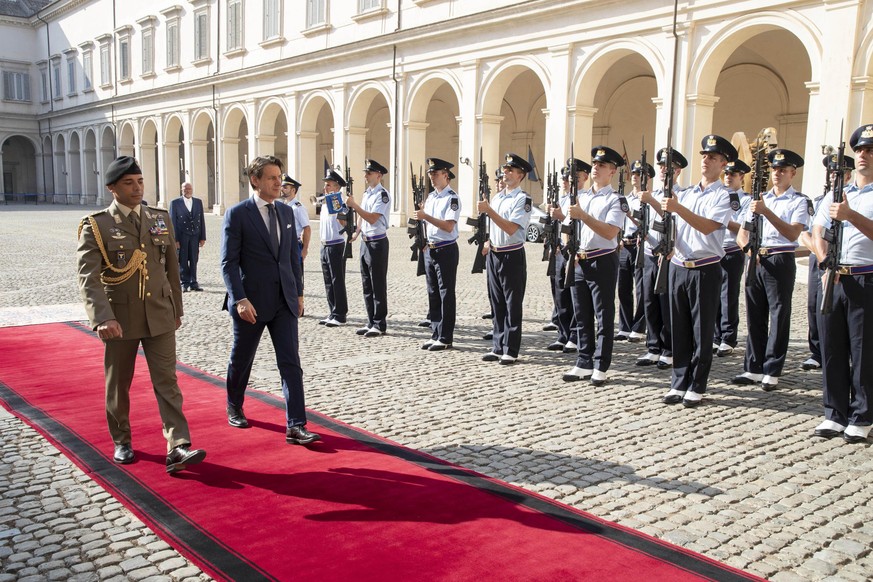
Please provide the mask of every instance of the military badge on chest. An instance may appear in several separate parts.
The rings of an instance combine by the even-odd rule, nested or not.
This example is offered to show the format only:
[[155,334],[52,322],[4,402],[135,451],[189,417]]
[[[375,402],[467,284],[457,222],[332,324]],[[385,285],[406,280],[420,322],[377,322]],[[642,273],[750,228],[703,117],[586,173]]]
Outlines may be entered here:
[[118,228],[113,227],[108,229],[111,237],[116,240],[120,240],[124,239],[126,235]]
[[159,235],[165,235],[169,233],[169,231],[163,216],[158,215],[154,217],[155,221],[154,225],[149,228],[149,233],[156,236]]

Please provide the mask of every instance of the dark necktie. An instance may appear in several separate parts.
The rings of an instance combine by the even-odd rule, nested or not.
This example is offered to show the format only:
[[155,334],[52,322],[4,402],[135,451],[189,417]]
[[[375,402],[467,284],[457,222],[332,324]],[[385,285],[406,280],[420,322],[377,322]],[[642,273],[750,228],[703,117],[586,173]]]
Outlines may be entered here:
[[134,226],[135,229],[138,234],[140,230],[140,221],[138,213],[134,211],[131,211],[130,216],[130,220]]
[[272,203],[266,205],[268,210],[269,216],[268,220],[269,222],[269,234],[274,253],[278,256],[279,248],[278,219],[274,205]]

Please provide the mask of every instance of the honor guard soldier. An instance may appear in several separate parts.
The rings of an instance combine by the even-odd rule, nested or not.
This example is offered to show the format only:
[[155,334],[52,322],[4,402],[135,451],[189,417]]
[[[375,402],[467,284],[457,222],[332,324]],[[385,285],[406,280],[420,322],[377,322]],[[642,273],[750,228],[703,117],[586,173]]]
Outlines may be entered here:
[[143,174],[134,158],[125,156],[115,159],[105,170],[105,184],[114,201],[105,209],[83,218],[79,230],[77,255],[79,287],[92,328],[104,343],[105,409],[108,428],[114,444],[113,462],[126,465],[135,461],[129,417],[130,407],[129,393],[134,374],[138,348],[142,345],[158,406],[167,445],[166,472],[171,474],[202,461],[207,453],[203,450],[190,448],[189,426],[182,410],[183,398],[176,376],[176,330],[180,326],[183,313],[181,281],[172,223],[168,212],[141,204],[143,193]]
[[[499,192],[505,188],[505,184],[503,180],[503,172],[502,168],[497,168],[495,172],[495,192]],[[481,315],[482,319],[493,319],[494,315],[493,307],[491,304],[491,300],[490,281],[486,275],[486,290],[488,295],[490,311],[488,313]],[[492,329],[482,336],[482,340],[493,341],[493,324]]]
[[282,194],[280,200],[285,203],[291,206],[293,211],[297,234],[298,234],[298,246],[300,253],[302,264],[308,253],[309,244],[311,236],[311,230],[307,208],[300,201],[298,195],[301,184],[287,174],[282,174]]
[[663,399],[666,404],[683,403],[687,408],[699,405],[706,390],[712,359],[711,345],[722,280],[722,270],[720,261],[724,254],[723,242],[724,232],[732,213],[730,193],[721,181],[721,177],[728,162],[735,160],[738,152],[725,138],[715,135],[708,135],[702,139],[701,180],[695,186],[684,189],[676,196],[662,199],[662,210],[673,213],[676,229],[675,245],[669,276],[669,288],[673,345],[673,365],[671,388]]
[[450,181],[456,177],[451,170],[453,164],[437,158],[429,158],[427,172],[434,189],[427,197],[423,209],[414,212],[413,219],[425,221],[427,241],[424,258],[432,335],[430,340],[422,345],[422,349],[433,351],[441,351],[452,347],[456,316],[456,283],[459,258],[457,226],[461,212],[459,196],[451,187]]
[[[818,322],[821,303],[821,273],[815,251],[814,241],[811,231],[807,230],[801,233],[799,240],[811,253],[808,258],[808,294],[807,301],[808,341],[810,356],[801,365],[801,369],[808,371],[821,369],[822,355]],[[831,154],[823,158],[823,164],[826,168],[826,184],[825,191],[813,200],[813,216],[817,215],[819,207],[826,194],[831,191],[838,171],[838,154]],[[850,184],[852,173],[854,169],[854,159],[849,156],[844,156],[844,184]]]
[[346,268],[344,254],[345,240],[342,236],[341,231],[346,222],[338,219],[338,214],[342,207],[340,189],[346,186],[346,181],[336,171],[329,169],[323,179],[324,185],[325,202],[320,217],[320,237],[322,242],[321,263],[327,301],[330,312],[328,316],[318,323],[330,327],[338,327],[346,324],[348,309],[345,275]]
[[631,193],[626,197],[630,215],[625,218],[622,239],[619,248],[618,300],[619,304],[619,331],[615,337],[616,341],[638,342],[646,338],[646,325],[644,307],[642,299],[642,266],[638,269],[636,264],[638,244],[640,244],[638,225],[632,217],[634,213],[639,214],[641,206],[640,194],[641,176],[644,171],[650,179],[654,178],[655,170],[648,162],[644,169],[640,160],[632,162],[630,170],[632,189]]
[[[640,192],[640,203],[649,205],[649,226],[646,239],[643,243],[645,260],[642,271],[642,294],[646,323],[646,339],[647,353],[635,360],[637,366],[657,365],[658,369],[668,369],[672,367],[673,357],[669,293],[655,294],[655,284],[659,266],[659,256],[653,255],[653,249],[659,245],[662,235],[652,228],[654,222],[662,217],[661,201],[664,197],[664,185],[667,181],[666,148],[662,148],[657,152],[656,159],[659,169],[660,188],[651,192]],[[673,190],[674,196],[681,190],[678,180],[682,170],[688,166],[686,158],[679,152],[673,148],[672,153]],[[666,268],[670,268],[668,261]]]
[[[567,353],[578,353],[576,323],[572,295],[572,286],[564,286],[567,262],[566,249],[562,238],[559,250],[555,256],[555,271],[551,281],[551,285],[556,315],[558,336],[557,340],[546,347],[550,350],[561,351]],[[576,172],[576,181],[581,191],[591,172],[591,166],[587,163],[576,158],[569,158],[566,165],[561,171],[563,186],[563,193],[559,200],[558,206],[549,210],[553,220],[561,222],[562,227],[572,224],[569,212],[571,201],[571,172]]]
[[483,356],[483,361],[498,361],[505,366],[517,362],[521,343],[523,304],[526,286],[526,272],[525,235],[532,209],[532,201],[529,195],[521,189],[521,183],[533,167],[520,156],[510,153],[505,155],[505,162],[502,167],[505,187],[492,197],[491,201],[479,200],[477,211],[488,215],[490,241],[485,244],[487,275],[493,315],[493,329],[492,350]]
[[[819,322],[822,353],[823,399],[825,419],[814,431],[815,436],[829,438],[840,435],[849,443],[867,443],[873,421],[873,367],[864,360],[871,355],[869,347],[873,342],[873,327],[869,318],[873,310],[873,124],[866,124],[855,130],[850,138],[850,146],[855,154],[855,181],[844,189],[842,202],[835,204],[833,193],[826,194],[814,219],[814,238],[822,272],[833,266],[837,269],[838,278],[833,288],[832,306],[828,313],[821,313]],[[834,227],[834,221],[841,221],[842,235],[837,265],[830,265],[826,262],[828,243],[823,239],[824,229]]]
[[745,255],[737,242],[737,234],[742,225],[740,221],[751,201],[751,196],[742,190],[743,177],[752,170],[743,160],[734,160],[726,165],[723,183],[732,194],[732,214],[726,230],[723,245],[725,254],[721,261],[723,273],[721,292],[721,298],[716,315],[715,332],[713,339],[713,352],[721,357],[730,356],[737,344],[739,320],[739,296],[745,264]]
[[387,237],[388,221],[391,207],[389,194],[381,183],[383,176],[388,173],[387,169],[375,160],[367,159],[365,163],[365,181],[367,185],[360,204],[350,194],[346,200],[347,206],[358,213],[361,219],[358,223],[355,238],[360,234],[363,240],[360,249],[360,268],[364,299],[368,321],[366,325],[355,332],[366,337],[377,337],[385,333],[387,326],[387,275],[389,255],[389,241]]
[[[768,153],[773,188],[758,200],[752,200],[743,218],[744,225],[755,219],[755,214],[762,216],[761,246],[757,257],[748,258],[758,261],[754,282],[745,284],[747,319],[747,342],[743,373],[733,379],[734,384],[745,385],[760,382],[764,391],[774,390],[782,373],[789,343],[791,308],[796,275],[795,251],[798,245],[797,240],[801,232],[809,228],[810,216],[813,210],[812,202],[804,195],[794,190],[790,183],[804,162],[800,155],[786,149],[774,149]],[[750,238],[745,226],[737,235],[737,243],[744,247]]]

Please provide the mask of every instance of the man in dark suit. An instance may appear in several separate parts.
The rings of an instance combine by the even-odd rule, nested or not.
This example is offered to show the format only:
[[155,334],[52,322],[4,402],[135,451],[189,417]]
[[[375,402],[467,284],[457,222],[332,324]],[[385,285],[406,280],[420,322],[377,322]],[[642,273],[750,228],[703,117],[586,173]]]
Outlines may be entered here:
[[202,201],[198,198],[193,197],[193,184],[186,182],[181,185],[182,196],[170,202],[170,213],[176,235],[176,246],[178,253],[181,281],[183,291],[203,291],[197,280],[197,264],[199,257],[199,249],[206,243],[206,233],[204,213]]
[[298,317],[303,314],[303,276],[293,212],[288,205],[274,203],[281,195],[283,164],[277,157],[259,155],[246,170],[255,195],[227,210],[224,221],[221,251],[221,268],[227,292],[223,308],[230,311],[233,322],[234,339],[229,360],[227,376],[227,416],[229,425],[245,429],[250,425],[243,412],[243,401],[255,354],[264,328],[268,329],[274,346],[286,404],[286,442],[290,444],[308,444],[320,439],[319,435],[307,431],[301,366],[298,351]]

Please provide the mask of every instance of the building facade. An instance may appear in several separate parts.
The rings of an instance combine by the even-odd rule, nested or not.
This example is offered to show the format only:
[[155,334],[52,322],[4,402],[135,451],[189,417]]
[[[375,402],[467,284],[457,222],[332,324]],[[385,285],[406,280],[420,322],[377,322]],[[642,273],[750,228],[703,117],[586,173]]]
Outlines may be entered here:
[[[243,168],[256,155],[273,154],[287,161],[289,172],[303,184],[301,199],[313,209],[308,197],[320,190],[324,166],[350,166],[353,177],[362,177],[364,158],[375,158],[391,170],[384,183],[394,193],[392,223],[403,224],[411,207],[410,172],[419,173],[429,155],[455,162],[464,215],[474,213],[480,155],[491,175],[507,151],[531,157],[540,178],[554,159],[560,167],[572,148],[584,160],[593,145],[606,144],[636,159],[644,146],[651,157],[668,140],[692,161],[682,183],[696,179],[700,138],[709,133],[753,139],[762,127],[776,127],[779,145],[799,152],[809,161],[797,184],[814,196],[823,186],[822,145],[835,145],[861,123],[873,121],[873,38],[871,4],[862,0],[772,1],[681,0],[675,5],[655,0],[476,0],[155,0],[149,3],[126,0],[13,1],[0,20],[0,65],[5,83],[0,118],[4,191],[55,201],[103,205],[109,200],[100,176],[116,155],[135,155],[144,169],[148,203],[166,206],[185,181],[217,213],[249,195]],[[523,186],[541,203],[542,182],[531,178]]]

